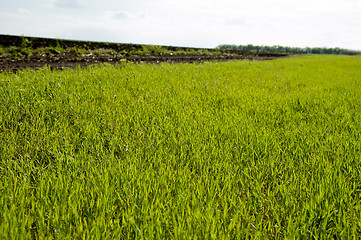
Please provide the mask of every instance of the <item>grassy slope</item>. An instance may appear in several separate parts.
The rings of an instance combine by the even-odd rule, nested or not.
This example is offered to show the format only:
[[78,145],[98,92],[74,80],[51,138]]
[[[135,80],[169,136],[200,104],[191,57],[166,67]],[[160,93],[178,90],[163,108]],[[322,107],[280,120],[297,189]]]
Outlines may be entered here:
[[103,66],[52,72],[48,69],[0,75],[0,238],[64,237],[125,238],[183,238],[219,239],[250,236],[271,238],[328,236],[349,237],[359,235],[361,231],[360,168],[361,126],[361,58],[340,56],[308,56],[263,62],[238,61],[225,63],[140,65],[125,64],[121,67]]

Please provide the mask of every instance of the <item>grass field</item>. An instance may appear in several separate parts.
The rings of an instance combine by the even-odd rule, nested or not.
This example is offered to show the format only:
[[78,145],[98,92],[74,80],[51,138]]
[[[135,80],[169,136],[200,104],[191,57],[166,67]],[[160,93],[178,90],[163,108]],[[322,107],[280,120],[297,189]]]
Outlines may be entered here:
[[172,239],[230,239],[331,238],[346,239],[357,238],[361,233],[361,57],[337,56],[305,56],[262,62],[240,61],[220,63],[157,65],[122,63],[117,66],[103,65],[54,72],[47,68],[35,72],[30,70],[0,75],[0,239]]

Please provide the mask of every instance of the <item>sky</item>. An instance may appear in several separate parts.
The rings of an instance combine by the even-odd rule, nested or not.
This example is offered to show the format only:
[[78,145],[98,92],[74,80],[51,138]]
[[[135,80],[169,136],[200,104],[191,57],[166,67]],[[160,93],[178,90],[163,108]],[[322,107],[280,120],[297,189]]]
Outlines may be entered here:
[[272,46],[277,45],[295,47],[337,47],[355,50],[361,50],[361,0],[355,0],[209,0],[61,0],[0,0],[0,34],[81,40],[147,44],[175,46],[214,48],[221,44],[247,45],[247,44]]

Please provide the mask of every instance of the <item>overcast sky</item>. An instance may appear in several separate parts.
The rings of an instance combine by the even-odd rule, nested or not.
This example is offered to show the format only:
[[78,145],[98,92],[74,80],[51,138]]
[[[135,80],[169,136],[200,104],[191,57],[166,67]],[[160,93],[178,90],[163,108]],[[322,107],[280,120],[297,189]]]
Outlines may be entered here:
[[297,47],[338,47],[350,49],[361,50],[361,0],[209,0],[53,0],[0,0],[0,34],[8,34],[82,40],[117,42],[212,48],[222,44],[230,44],[277,45]]

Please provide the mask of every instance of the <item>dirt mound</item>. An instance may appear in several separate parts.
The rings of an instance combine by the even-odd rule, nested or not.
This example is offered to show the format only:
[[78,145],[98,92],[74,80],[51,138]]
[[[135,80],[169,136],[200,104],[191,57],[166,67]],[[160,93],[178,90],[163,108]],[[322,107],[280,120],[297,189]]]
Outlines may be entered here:
[[24,37],[4,35],[0,35],[0,47],[7,49],[11,49],[6,53],[0,54],[0,71],[15,71],[26,68],[37,69],[46,65],[52,68],[61,69],[68,67],[75,67],[79,66],[83,67],[94,64],[105,63],[115,64],[125,60],[140,63],[140,62],[157,64],[162,62],[175,63],[189,63],[211,61],[227,61],[239,59],[266,60],[287,56],[286,54],[270,53],[259,53],[246,51],[230,50],[191,48],[164,46],[154,46],[134,44],[124,44],[100,42],[76,41],[44,38]]

